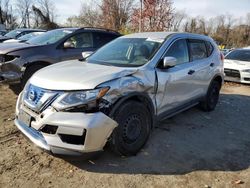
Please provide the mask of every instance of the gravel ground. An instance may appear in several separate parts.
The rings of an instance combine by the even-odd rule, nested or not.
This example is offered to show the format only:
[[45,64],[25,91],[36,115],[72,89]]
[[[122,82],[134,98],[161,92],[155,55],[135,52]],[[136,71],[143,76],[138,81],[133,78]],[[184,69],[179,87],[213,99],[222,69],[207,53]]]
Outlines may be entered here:
[[24,137],[17,129],[13,123],[15,104],[17,96],[6,86],[0,85],[0,187],[80,187],[179,187],[177,188],[186,187],[198,188],[213,187],[250,187],[250,87],[246,85],[227,83],[222,88],[220,101],[215,111],[209,113],[201,112],[198,108],[193,108],[163,122],[153,131],[148,142],[143,149],[137,156],[129,157],[121,157],[114,155],[108,147],[99,156],[88,158],[84,157],[80,158],[60,158],[52,156],[41,150],[28,141]]

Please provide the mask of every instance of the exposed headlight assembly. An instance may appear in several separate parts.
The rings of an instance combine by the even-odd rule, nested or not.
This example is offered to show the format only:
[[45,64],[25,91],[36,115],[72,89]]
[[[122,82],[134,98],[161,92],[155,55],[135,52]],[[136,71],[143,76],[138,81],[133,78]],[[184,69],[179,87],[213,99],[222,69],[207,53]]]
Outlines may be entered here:
[[0,55],[0,63],[4,63],[5,61],[4,55]]
[[245,72],[250,73],[250,69],[245,69],[247,70],[242,70],[242,72]]
[[109,88],[110,87],[103,87],[105,88],[100,88],[92,90],[82,91],[76,91],[64,93],[57,98],[53,103],[52,106],[58,110],[68,109],[69,108],[87,104],[91,102],[93,102],[101,98],[108,92]]
[[16,58],[18,58],[18,56],[9,55],[5,55],[1,54],[0,57],[0,63],[8,62],[14,60]]

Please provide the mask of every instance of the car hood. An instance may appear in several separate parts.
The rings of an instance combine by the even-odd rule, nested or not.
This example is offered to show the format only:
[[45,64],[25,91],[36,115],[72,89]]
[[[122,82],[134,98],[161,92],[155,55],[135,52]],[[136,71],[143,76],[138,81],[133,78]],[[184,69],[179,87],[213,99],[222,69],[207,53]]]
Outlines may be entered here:
[[16,42],[20,42],[20,40],[16,39],[9,39],[3,42],[3,43]]
[[232,60],[226,59],[224,61],[224,68],[227,68],[239,70],[250,69],[250,62],[236,60]]
[[10,37],[4,36],[0,36],[0,41],[3,40],[7,40],[12,38]]
[[138,70],[134,68],[129,68],[109,66],[95,64],[91,64],[86,62],[83,62],[76,60],[72,61],[68,61],[55,64],[56,65],[49,66],[40,70],[33,75],[30,80],[30,84],[46,89],[53,90],[78,90],[93,89],[100,84],[105,82],[111,80],[129,75],[134,73]]
[[28,48],[36,46],[37,45],[34,45],[26,43],[12,42],[7,43],[9,42],[5,43],[1,43],[0,46],[0,54],[6,54],[10,52],[16,51],[21,49]]

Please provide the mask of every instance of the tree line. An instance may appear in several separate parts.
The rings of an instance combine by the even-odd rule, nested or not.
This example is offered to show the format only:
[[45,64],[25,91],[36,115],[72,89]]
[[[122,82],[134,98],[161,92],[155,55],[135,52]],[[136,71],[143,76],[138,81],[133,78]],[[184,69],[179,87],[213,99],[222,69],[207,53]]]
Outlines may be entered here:
[[53,29],[59,27],[55,22],[55,6],[52,0],[20,0],[16,1],[12,0],[0,0],[0,24],[1,24],[5,25],[7,29],[14,29],[18,27],[28,28],[32,28]]
[[124,34],[142,31],[172,31],[189,32],[203,34],[211,36],[220,45],[225,45],[226,48],[235,48],[239,47],[250,46],[250,12],[242,18],[236,18],[228,14],[216,16],[208,19],[201,16],[195,17],[190,17],[187,12],[181,11],[177,11],[174,6],[172,0],[102,0],[82,1],[82,6],[79,14],[68,18],[66,24],[57,24],[55,20],[56,16],[55,6],[53,0],[0,0],[0,23],[5,25],[10,29],[18,27],[33,27],[47,29],[54,29],[54,28],[67,26],[71,27],[101,27],[115,30]]
[[203,17],[197,17],[193,18],[188,16],[188,13],[181,11],[176,11],[174,6],[172,0],[107,0],[95,1],[95,0],[89,3],[83,3],[79,15],[68,18],[67,23],[70,26],[78,26],[101,27],[107,28],[119,31],[125,34],[128,33],[142,31],[176,31],[197,33],[211,36],[219,45],[223,45],[227,48],[234,48],[248,46],[250,45],[250,12],[243,18],[235,18],[230,14],[216,16],[207,20]]

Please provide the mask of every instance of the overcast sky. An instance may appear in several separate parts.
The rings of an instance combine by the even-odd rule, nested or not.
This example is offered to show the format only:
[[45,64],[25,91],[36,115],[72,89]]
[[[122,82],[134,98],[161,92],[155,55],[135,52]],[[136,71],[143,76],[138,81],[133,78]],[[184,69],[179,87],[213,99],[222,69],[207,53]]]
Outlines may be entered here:
[[[180,10],[185,10],[185,12],[189,15],[194,17],[199,15],[200,16],[204,16],[202,17],[208,18],[223,14],[232,14],[234,17],[239,18],[245,16],[249,11],[250,13],[250,0],[172,0],[174,4],[175,9]],[[58,17],[57,18],[58,22],[63,23],[66,21],[67,17],[71,16],[76,15],[80,12],[82,2],[87,1],[93,1],[91,0],[57,0],[59,1],[54,1],[56,6],[56,9]],[[99,0],[94,0],[97,1]]]

